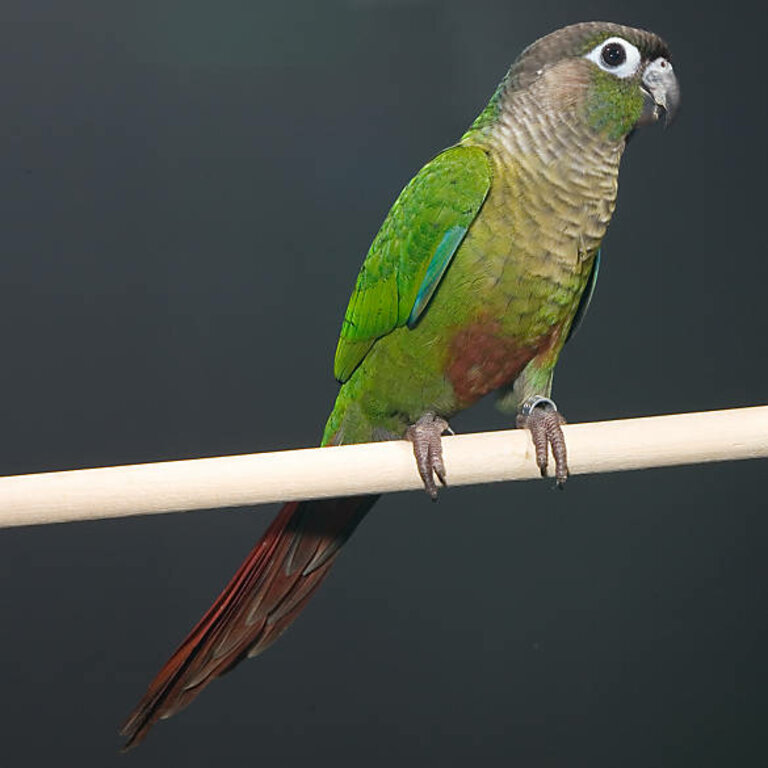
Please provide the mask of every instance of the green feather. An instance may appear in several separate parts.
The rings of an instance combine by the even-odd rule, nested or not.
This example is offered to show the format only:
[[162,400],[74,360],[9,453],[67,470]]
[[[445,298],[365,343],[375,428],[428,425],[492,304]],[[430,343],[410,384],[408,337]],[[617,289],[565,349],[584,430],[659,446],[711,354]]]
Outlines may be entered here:
[[483,204],[491,184],[491,171],[486,151],[476,146],[455,146],[441,153],[423,168],[400,194],[373,242],[360,272],[346,312],[335,357],[334,375],[342,383],[347,381],[378,339],[403,326],[414,327],[429,303],[459,246]]
[[582,323],[594,295],[599,274],[601,259],[601,249],[598,248],[594,258],[594,262],[588,280],[587,284],[582,294],[573,320],[570,327],[566,340],[566,342],[571,339]]
[[407,326],[413,329],[437,287],[441,278],[448,266],[453,255],[466,234],[468,226],[456,225],[447,230],[434,253],[428,267],[417,296],[407,321]]

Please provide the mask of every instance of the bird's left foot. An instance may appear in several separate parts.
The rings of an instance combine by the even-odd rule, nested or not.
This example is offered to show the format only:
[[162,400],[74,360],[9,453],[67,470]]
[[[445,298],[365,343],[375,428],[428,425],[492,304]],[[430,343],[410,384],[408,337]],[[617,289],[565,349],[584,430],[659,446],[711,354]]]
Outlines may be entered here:
[[563,488],[569,474],[565,439],[561,427],[565,420],[552,399],[540,396],[535,396],[528,399],[521,408],[517,418],[517,427],[529,429],[534,444],[536,455],[536,462],[543,478],[547,476],[548,458],[548,449],[550,445],[555,461],[555,474],[557,486]]
[[441,437],[446,431],[451,431],[447,421],[432,413],[427,413],[406,430],[404,437],[412,443],[419,474],[424,484],[425,489],[433,501],[437,499],[438,489],[435,479],[435,475],[442,485],[446,485],[446,471],[443,461]]

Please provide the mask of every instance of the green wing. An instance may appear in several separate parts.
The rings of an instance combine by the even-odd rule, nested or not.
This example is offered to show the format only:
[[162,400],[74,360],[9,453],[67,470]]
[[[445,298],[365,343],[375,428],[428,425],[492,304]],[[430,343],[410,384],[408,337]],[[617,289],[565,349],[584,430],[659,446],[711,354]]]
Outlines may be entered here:
[[423,168],[399,195],[372,244],[359,274],[343,323],[335,358],[334,375],[343,384],[362,361],[377,339],[402,326],[414,327],[427,306],[451,260],[483,203],[490,187],[491,175],[489,160],[484,150],[470,146],[455,146],[441,153]]
[[570,340],[581,325],[594,295],[600,268],[601,258],[601,248],[597,247],[592,268],[587,284],[581,296],[580,301],[566,339],[566,343]]

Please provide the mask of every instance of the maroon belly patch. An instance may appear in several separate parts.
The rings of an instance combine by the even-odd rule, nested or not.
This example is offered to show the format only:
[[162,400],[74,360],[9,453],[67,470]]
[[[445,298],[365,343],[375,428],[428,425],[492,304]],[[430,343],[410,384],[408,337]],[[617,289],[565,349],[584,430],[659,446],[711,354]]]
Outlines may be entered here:
[[447,376],[453,387],[456,396],[463,406],[475,401],[492,391],[512,382],[519,374],[530,360],[545,346],[548,339],[543,339],[534,345],[524,346],[507,336],[503,336],[500,324],[496,322],[485,322],[472,325],[458,332],[451,341]]

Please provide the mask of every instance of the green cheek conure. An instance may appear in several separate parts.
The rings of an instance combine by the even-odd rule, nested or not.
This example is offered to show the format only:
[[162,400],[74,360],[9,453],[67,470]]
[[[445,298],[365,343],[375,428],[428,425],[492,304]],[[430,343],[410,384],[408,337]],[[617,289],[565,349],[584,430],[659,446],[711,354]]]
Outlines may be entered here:
[[[512,66],[482,112],[456,144],[429,161],[400,193],[374,240],[360,272],[343,322],[333,368],[341,388],[323,435],[322,445],[409,438],[426,491],[435,498],[438,480],[445,483],[440,440],[451,416],[495,390],[502,410],[517,414],[517,425],[530,429],[542,474],[546,474],[548,445],[552,447],[558,484],[567,479],[567,462],[560,415],[550,396],[554,368],[562,347],[585,312],[597,277],[601,243],[615,206],[619,166],[629,135],[639,126],[674,114],[680,97],[667,45],[655,34],[614,24],[595,22],[573,25],[550,34],[528,47]],[[243,659],[265,651],[295,619],[329,570],[338,552],[376,500],[375,496],[287,503],[220,596],[160,672],[123,728],[128,747],[137,744],[158,719],[170,716],[191,702],[207,684]]]

